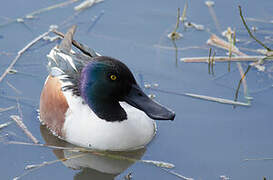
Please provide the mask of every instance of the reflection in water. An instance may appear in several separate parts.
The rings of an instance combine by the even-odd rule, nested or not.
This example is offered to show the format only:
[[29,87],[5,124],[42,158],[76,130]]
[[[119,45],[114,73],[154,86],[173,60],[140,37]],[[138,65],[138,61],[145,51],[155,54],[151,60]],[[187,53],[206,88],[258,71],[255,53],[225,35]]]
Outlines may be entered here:
[[[118,175],[124,171],[135,162],[126,160],[116,159],[99,155],[92,153],[74,152],[67,150],[54,149],[53,152],[59,160],[60,159],[67,158],[67,160],[62,162],[66,167],[77,170],[81,169],[81,171],[74,176],[74,180],[100,179],[106,180],[114,179]],[[52,145],[62,147],[70,147],[72,148],[77,146],[68,143],[58,138],[51,133],[45,126],[41,125],[40,127],[41,133],[47,145]],[[108,154],[116,156],[120,156],[139,160],[144,154],[146,150],[145,148],[137,150],[128,152],[107,152]],[[84,156],[77,156],[81,154]]]
[[214,76],[214,62],[215,64],[214,58],[216,53],[214,52],[216,51],[213,51],[213,55],[211,54],[212,50],[212,48],[209,48],[208,64],[208,74],[210,74]]
[[175,56],[176,68],[178,65],[178,50],[175,40],[172,39],[172,42],[175,49]]
[[[234,101],[237,101],[238,100],[238,96],[240,88],[242,82],[245,78],[251,67],[251,65],[248,65],[247,69],[242,76],[239,82],[236,90],[235,95]],[[248,98],[247,100],[249,100]]]

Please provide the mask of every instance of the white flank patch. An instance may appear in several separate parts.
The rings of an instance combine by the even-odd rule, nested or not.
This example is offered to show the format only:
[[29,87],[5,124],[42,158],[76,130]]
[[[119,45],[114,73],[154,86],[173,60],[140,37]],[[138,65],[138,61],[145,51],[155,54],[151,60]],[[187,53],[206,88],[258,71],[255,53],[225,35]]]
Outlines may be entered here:
[[80,146],[103,150],[121,151],[128,150],[132,150],[141,148],[148,144],[152,139],[155,134],[156,130],[155,122],[151,119],[143,112],[131,106],[124,102],[120,103],[126,112],[129,119],[119,122],[108,122],[97,117],[95,113],[91,110],[87,104],[82,104],[83,100],[81,97],[73,96],[71,91],[65,91],[64,94],[66,98],[69,105],[69,108],[66,113],[66,119],[63,127],[63,131],[65,134],[65,140],[69,142]]

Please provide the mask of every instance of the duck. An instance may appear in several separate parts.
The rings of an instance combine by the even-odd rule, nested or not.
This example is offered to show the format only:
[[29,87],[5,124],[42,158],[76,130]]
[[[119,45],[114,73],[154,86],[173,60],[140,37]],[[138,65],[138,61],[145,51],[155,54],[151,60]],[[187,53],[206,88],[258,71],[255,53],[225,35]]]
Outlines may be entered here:
[[[119,151],[129,151],[143,148],[152,140],[156,133],[157,128],[154,120],[174,120],[175,112],[148,97],[143,91],[138,84],[129,68],[121,61],[111,57],[101,55],[94,50],[83,44],[79,43],[73,39],[76,29],[76,25],[73,25],[64,36],[61,42],[52,49],[47,56],[48,62],[47,66],[49,73],[46,79],[41,93],[40,100],[39,117],[41,124],[45,125],[52,133],[61,139],[78,146],[100,150]],[[78,44],[77,47],[72,49],[72,44]]]

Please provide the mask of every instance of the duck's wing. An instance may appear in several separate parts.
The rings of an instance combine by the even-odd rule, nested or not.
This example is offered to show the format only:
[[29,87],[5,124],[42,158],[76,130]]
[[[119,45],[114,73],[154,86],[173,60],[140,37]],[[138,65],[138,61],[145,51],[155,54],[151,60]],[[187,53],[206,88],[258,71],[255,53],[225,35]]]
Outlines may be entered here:
[[54,77],[58,77],[63,83],[64,81],[66,85],[63,87],[63,91],[70,90],[72,90],[74,95],[80,95],[79,88],[79,82],[80,74],[82,69],[88,62],[92,61],[93,57],[99,56],[100,55],[93,50],[82,44],[75,42],[78,44],[77,48],[83,52],[84,53],[79,53],[72,51],[73,36],[76,30],[76,26],[74,25],[68,30],[60,44],[53,48],[47,56],[49,61],[48,65],[48,69],[51,76]]

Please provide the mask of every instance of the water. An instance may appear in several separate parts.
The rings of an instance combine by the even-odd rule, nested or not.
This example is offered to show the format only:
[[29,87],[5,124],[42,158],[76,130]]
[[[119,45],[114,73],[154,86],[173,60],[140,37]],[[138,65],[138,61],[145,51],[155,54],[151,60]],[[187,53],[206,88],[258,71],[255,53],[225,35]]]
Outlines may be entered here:
[[[74,4],[38,15],[34,20],[26,20],[22,23],[14,23],[0,28],[0,72],[3,73],[18,51],[37,36],[47,31],[51,24],[60,25],[59,30],[64,32],[73,24],[78,24],[78,29],[74,38],[93,48],[102,54],[120,59],[130,67],[140,83],[159,83],[157,88],[182,93],[186,92],[233,99],[240,77],[235,63],[231,63],[231,72],[227,73],[228,67],[227,63],[216,63],[214,67],[214,76],[208,74],[208,64],[195,64],[176,62],[175,52],[172,42],[167,38],[167,34],[171,32],[176,22],[177,7],[184,8],[184,1],[122,1],[118,0],[114,1],[107,0],[83,12],[72,18]],[[247,82],[249,89],[249,94],[253,99],[251,107],[236,107],[170,94],[165,94],[147,89],[146,93],[156,95],[156,100],[174,110],[177,115],[175,121],[171,122],[158,121],[158,134],[142,155],[141,159],[162,161],[171,163],[175,165],[174,171],[186,176],[196,179],[220,179],[221,174],[236,179],[260,179],[264,176],[271,180],[273,176],[272,169],[273,161],[256,161],[244,162],[244,158],[254,158],[273,157],[273,143],[271,139],[273,123],[271,118],[272,98],[272,63],[266,63],[266,72],[259,72],[253,67],[247,75]],[[8,75],[0,85],[0,108],[15,106],[19,103],[23,114],[23,119],[28,128],[41,143],[45,143],[40,130],[40,124],[37,118],[40,92],[47,74],[46,66],[47,62],[46,55],[57,42],[40,41],[20,58],[14,67],[17,73]],[[176,179],[178,178],[152,165],[137,162],[121,173],[107,174],[86,168],[82,170],[73,170],[59,162],[41,168],[30,173],[21,179],[77,179],[83,180],[92,178],[97,179],[121,179],[131,172],[134,179]],[[237,6],[241,5],[245,15],[268,21],[272,20],[272,1],[240,1],[216,1],[214,9],[222,31],[229,27],[236,28],[237,36],[241,41],[236,46],[246,48],[256,49],[262,48],[249,38],[241,22]],[[8,145],[1,142],[0,147],[1,160],[0,165],[1,179],[11,179],[25,172],[24,167],[30,164],[37,164],[58,159],[51,149],[20,145]],[[207,31],[197,31],[193,29],[183,30],[182,25],[178,30],[184,37],[176,42],[177,48],[185,48],[195,46],[201,47],[178,51],[178,58],[185,57],[208,56],[208,48],[204,45],[210,35]],[[37,1],[31,0],[24,2],[19,0],[3,1],[0,7],[1,24],[7,18],[13,18],[22,17],[27,14],[38,9],[62,2],[45,0]],[[207,7],[202,0],[188,2],[187,16],[188,20],[195,23],[205,25],[206,29],[220,36]],[[5,140],[30,141],[23,132],[13,123],[7,127],[0,130],[0,135],[10,134]],[[264,41],[267,36],[272,37],[272,24],[248,21],[249,26],[258,26],[257,37]],[[0,124],[10,121],[9,115],[18,114],[17,109],[0,113]],[[213,47],[217,55],[225,55],[225,51]],[[245,101],[242,88],[239,95],[239,101]],[[7,82],[16,87],[17,91],[11,89]],[[272,46],[272,42],[269,38],[267,45]],[[246,70],[247,64],[243,62],[242,67]],[[9,98],[3,96],[13,96],[16,100]],[[243,51],[251,55],[255,53]],[[169,49],[159,47],[170,47]]]

